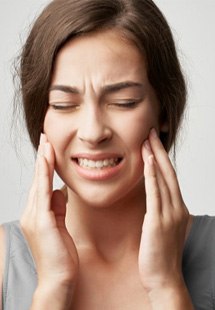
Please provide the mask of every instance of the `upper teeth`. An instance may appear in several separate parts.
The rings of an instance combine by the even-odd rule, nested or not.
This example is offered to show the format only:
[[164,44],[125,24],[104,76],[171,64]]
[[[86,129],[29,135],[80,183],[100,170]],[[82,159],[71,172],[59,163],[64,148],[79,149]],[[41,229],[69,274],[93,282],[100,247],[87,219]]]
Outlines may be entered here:
[[101,168],[111,166],[115,166],[117,164],[118,160],[119,159],[113,159],[115,158],[100,160],[98,161],[90,160],[83,158],[78,158],[78,162],[80,166],[84,167],[95,168]]

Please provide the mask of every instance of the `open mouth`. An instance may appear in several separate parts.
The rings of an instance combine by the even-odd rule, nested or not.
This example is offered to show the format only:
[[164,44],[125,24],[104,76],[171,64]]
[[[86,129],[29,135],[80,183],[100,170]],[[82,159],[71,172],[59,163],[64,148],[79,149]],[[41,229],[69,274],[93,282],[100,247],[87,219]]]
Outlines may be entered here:
[[114,167],[118,165],[122,160],[122,158],[109,158],[101,160],[95,160],[84,158],[73,158],[71,159],[77,163],[80,167],[91,169],[103,169],[111,167]]

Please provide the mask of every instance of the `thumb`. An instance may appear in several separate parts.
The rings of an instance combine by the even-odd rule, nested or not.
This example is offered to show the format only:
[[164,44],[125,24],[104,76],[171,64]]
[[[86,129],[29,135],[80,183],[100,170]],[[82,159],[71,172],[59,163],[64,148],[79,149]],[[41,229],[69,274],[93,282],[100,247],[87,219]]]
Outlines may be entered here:
[[58,228],[66,228],[65,224],[66,210],[66,200],[64,195],[61,190],[57,190],[53,191],[51,203],[51,208],[54,213],[56,220],[56,224]]

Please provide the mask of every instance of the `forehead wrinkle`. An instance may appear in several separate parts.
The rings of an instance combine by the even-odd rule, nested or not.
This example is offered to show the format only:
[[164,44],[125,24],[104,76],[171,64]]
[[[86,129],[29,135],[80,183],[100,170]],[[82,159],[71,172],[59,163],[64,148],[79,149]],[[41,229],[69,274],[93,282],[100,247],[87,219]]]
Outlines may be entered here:
[[[116,83],[110,84],[109,84],[102,86],[100,92],[99,90],[100,96],[103,96],[107,94],[114,93],[131,88],[138,88],[142,90],[143,90],[144,86],[143,84],[138,82],[132,81],[124,81]],[[50,92],[53,91],[59,91],[64,93],[73,94],[81,94],[81,92],[78,88],[74,86],[60,85],[52,85],[49,90]],[[95,89],[92,93],[96,94]],[[91,88],[94,89],[93,87]]]
[[[143,56],[135,46],[129,42],[122,42],[119,38],[119,33],[113,34],[108,32],[103,35],[96,35],[88,36],[70,41],[59,53],[56,60],[53,78],[53,85],[69,86],[70,88],[64,89],[66,94],[68,90],[71,94],[92,95],[97,96],[104,92],[118,91],[115,87],[113,89],[112,85],[126,81],[136,81],[144,83],[144,89],[147,82],[145,60]],[[95,43],[97,47],[95,51],[94,44]],[[131,49],[125,48],[131,45]],[[121,42],[121,45],[117,43]]]

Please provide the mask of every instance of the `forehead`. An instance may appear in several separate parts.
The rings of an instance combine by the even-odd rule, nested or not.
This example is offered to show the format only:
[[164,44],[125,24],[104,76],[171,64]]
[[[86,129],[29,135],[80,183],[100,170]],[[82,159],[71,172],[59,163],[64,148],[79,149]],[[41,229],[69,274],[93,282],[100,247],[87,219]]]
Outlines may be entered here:
[[114,80],[126,79],[141,78],[146,77],[146,66],[144,56],[133,42],[122,36],[118,30],[107,30],[101,32],[91,33],[81,36],[75,38],[66,43],[66,44],[58,53],[54,66],[53,80],[59,80],[63,83],[67,76],[77,81],[85,75],[101,81],[114,82]]

